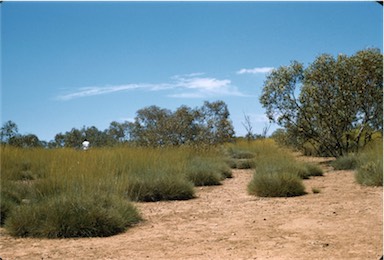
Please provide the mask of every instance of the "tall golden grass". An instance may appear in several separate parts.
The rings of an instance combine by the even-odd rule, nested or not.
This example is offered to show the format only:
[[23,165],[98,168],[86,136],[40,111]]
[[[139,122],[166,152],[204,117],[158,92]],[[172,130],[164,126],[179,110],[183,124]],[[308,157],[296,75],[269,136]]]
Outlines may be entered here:
[[[181,200],[194,198],[195,194],[194,186],[218,184],[225,178],[229,177],[228,168],[221,156],[221,152],[215,148],[199,150],[191,147],[167,148],[149,148],[135,147],[101,148],[85,151],[69,149],[21,149],[3,145],[1,149],[1,221],[16,236],[68,237],[75,236],[100,236],[109,235],[122,230],[141,219],[133,206],[126,204],[132,201]],[[74,218],[68,217],[68,224],[60,215],[71,215],[71,211],[82,215]],[[124,207],[130,209],[131,220],[127,222],[125,216],[127,212]],[[102,209],[97,201],[99,197],[109,202],[102,205]],[[42,218],[51,223],[51,228],[41,224]],[[88,226],[81,233],[75,230],[80,226]],[[102,223],[103,218],[110,219],[113,223]],[[202,164],[209,171],[201,171]],[[98,230],[94,223],[98,223],[102,231]],[[109,226],[114,232],[104,230]],[[52,207],[49,212],[44,209],[48,207]],[[86,211],[76,210],[85,207]],[[98,216],[103,211],[106,215]]]

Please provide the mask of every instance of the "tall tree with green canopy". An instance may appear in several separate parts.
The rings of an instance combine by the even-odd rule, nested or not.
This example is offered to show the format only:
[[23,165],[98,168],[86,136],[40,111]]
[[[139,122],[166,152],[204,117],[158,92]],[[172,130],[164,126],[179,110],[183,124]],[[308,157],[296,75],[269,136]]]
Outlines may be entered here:
[[324,54],[320,56],[311,64],[306,69],[302,63],[294,61],[288,66],[283,66],[276,69],[269,74],[264,84],[263,91],[260,101],[266,111],[268,118],[286,128],[288,133],[296,138],[296,142],[301,145],[308,141],[322,155],[340,156],[351,151],[358,151],[359,147],[365,145],[371,138],[374,132],[382,132],[383,116],[383,57],[378,49],[366,49],[358,52],[351,56],[340,54],[336,58],[330,55]]

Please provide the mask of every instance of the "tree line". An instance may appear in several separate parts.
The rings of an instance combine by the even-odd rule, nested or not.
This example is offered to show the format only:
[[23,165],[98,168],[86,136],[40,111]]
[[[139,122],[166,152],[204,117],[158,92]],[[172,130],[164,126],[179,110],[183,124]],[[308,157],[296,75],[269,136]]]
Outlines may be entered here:
[[69,131],[56,134],[53,140],[48,142],[39,140],[35,134],[20,135],[16,123],[9,121],[2,126],[0,134],[1,139],[1,143],[23,148],[34,147],[61,148],[61,147],[80,148],[82,142],[85,138],[90,141],[92,147],[114,146],[119,144],[128,143],[143,146],[159,147],[164,146],[199,145],[203,144],[208,145],[214,145],[230,141],[234,136],[234,131],[227,106],[223,101],[210,102],[206,101],[201,107],[191,108],[187,106],[182,106],[173,111],[155,106],[146,107],[137,111],[136,116],[133,122],[126,121],[121,123],[114,121],[110,123],[109,128],[101,131],[94,126],[88,127],[82,127],[81,129],[73,128]]

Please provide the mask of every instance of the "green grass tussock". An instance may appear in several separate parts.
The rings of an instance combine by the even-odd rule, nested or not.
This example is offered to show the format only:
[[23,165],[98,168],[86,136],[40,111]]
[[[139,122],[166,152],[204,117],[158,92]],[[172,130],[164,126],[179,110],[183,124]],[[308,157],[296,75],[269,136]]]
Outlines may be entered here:
[[194,185],[183,177],[182,175],[177,176],[164,173],[155,173],[147,172],[142,174],[141,176],[136,175],[128,178],[127,184],[125,190],[125,194],[127,198],[134,201],[138,201],[151,202],[165,200],[184,200],[191,199],[195,197]]
[[352,170],[357,168],[358,164],[358,160],[357,156],[353,154],[348,154],[350,155],[346,155],[342,156],[331,162],[331,166],[336,170]]
[[254,174],[252,181],[248,184],[248,190],[249,194],[258,196],[263,197],[290,197],[304,195],[305,193],[305,188],[303,184],[301,179],[295,174],[282,172],[277,172],[275,173],[268,173]]
[[127,201],[117,196],[93,195],[94,196],[59,195],[34,203],[23,204],[16,208],[12,211],[10,217],[6,220],[5,225],[11,235],[23,237],[37,237],[58,238],[81,237],[102,237],[114,235],[124,231],[128,227],[139,222],[141,218],[135,207]]
[[186,173],[187,179],[192,182],[196,186],[205,186],[220,185],[222,180],[228,177],[232,177],[229,167],[223,162],[216,161],[208,158],[199,157],[195,157],[190,160],[187,164]]
[[252,195],[264,197],[287,197],[298,196],[306,194],[302,179],[308,178],[311,176],[317,176],[322,175],[322,170],[311,165],[297,162],[292,154],[287,150],[278,147],[272,139],[263,139],[250,142],[241,142],[234,144],[229,148],[233,151],[247,151],[247,154],[253,154],[255,158],[249,159],[240,159],[243,160],[252,160],[248,162],[242,161],[251,164],[248,168],[255,168],[255,172],[252,179],[248,185],[248,193]]
[[383,186],[383,142],[381,138],[377,138],[362,150],[359,154],[350,154],[342,156],[338,158],[330,164],[333,168],[337,170],[355,170],[355,179],[359,184],[369,186]]
[[383,145],[382,140],[378,140],[369,146],[365,148],[363,152],[358,156],[358,165],[357,170],[355,173],[355,178],[358,183],[362,185],[371,186],[383,186]]

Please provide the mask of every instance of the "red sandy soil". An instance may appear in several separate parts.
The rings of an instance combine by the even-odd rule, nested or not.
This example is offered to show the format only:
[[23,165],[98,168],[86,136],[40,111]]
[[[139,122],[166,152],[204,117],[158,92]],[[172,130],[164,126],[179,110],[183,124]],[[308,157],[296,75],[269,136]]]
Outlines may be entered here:
[[[3,260],[14,259],[378,259],[383,255],[383,187],[364,187],[355,183],[353,171],[336,171],[322,163],[324,158],[301,158],[299,159],[321,164],[326,174],[322,177],[316,177],[304,181],[308,195],[290,198],[262,198],[248,195],[246,188],[253,174],[253,170],[233,170],[234,178],[225,180],[221,186],[197,188],[197,198],[193,200],[149,203],[135,203],[144,217],[145,221],[131,228],[123,234],[105,238],[51,239],[14,238],[9,236],[4,229],[0,229],[0,256]],[[312,187],[321,191],[313,194]]]

